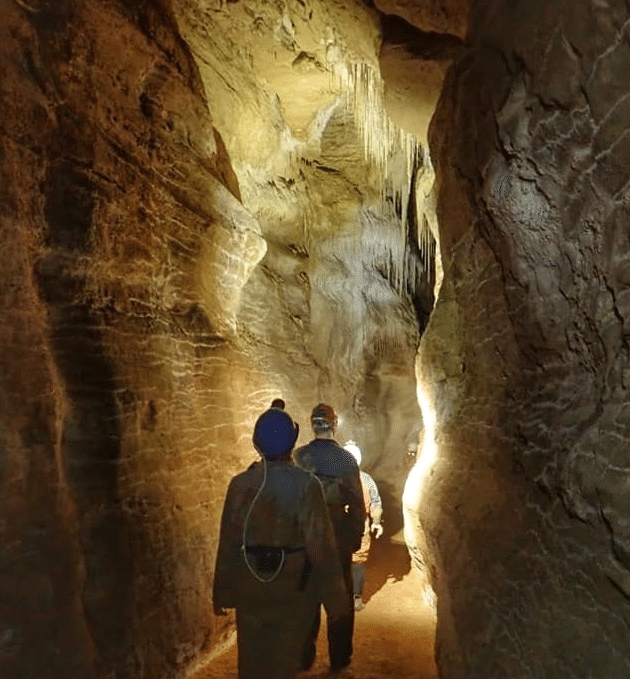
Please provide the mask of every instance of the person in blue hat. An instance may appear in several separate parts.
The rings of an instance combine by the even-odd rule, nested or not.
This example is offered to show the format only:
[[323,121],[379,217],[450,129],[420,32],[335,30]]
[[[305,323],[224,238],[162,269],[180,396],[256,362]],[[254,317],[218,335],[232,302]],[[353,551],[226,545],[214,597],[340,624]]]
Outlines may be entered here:
[[259,417],[254,428],[253,445],[263,458],[230,481],[223,508],[213,586],[213,604],[216,615],[225,615],[230,607],[236,610],[239,679],[294,679],[299,670],[301,650],[319,603],[323,602],[329,616],[334,620],[347,612],[347,594],[333,528],[321,486],[316,477],[293,465],[291,454],[298,436],[298,426],[284,410],[273,406]]

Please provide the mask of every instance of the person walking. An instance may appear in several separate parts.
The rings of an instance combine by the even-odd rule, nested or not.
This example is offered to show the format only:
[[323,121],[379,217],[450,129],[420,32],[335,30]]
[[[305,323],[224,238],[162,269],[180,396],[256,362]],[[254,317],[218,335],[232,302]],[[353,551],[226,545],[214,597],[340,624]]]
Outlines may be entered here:
[[[328,650],[331,670],[338,671],[350,664],[353,651],[354,614],[351,566],[352,554],[360,547],[365,521],[365,512],[358,465],[352,455],[338,444],[334,439],[337,417],[333,408],[329,404],[320,403],[312,411],[311,424],[315,437],[310,443],[294,450],[294,460],[298,466],[316,475],[321,483],[333,526],[344,579],[347,589],[347,606],[345,614],[337,618],[327,617]],[[321,620],[319,605],[305,641],[301,659],[301,669],[308,670],[313,664],[316,654],[316,643]]]
[[294,679],[298,673],[304,640],[322,601],[332,621],[346,617],[348,606],[348,592],[341,566],[333,527],[320,483],[314,476],[293,464],[291,453],[298,435],[298,426],[286,412],[275,407],[268,410],[259,417],[254,428],[252,443],[263,459],[230,480],[223,508],[213,584],[213,606],[216,615],[226,615],[229,608],[236,608],[238,663],[238,679]]
[[368,558],[371,545],[371,532],[375,532],[375,539],[379,538],[383,534],[382,519],[382,503],[377,485],[371,475],[361,469],[362,455],[360,448],[352,440],[343,445],[346,450],[352,454],[360,468],[360,477],[366,514],[365,525],[360,548],[352,556],[352,571],[354,606],[355,611],[363,611],[365,607],[362,596],[365,583],[365,565]]

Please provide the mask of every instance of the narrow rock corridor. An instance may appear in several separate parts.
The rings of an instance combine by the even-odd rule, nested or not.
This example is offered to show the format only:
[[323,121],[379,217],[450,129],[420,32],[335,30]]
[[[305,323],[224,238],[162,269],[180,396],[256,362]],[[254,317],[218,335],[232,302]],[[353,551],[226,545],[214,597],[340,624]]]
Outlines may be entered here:
[[[256,418],[281,394],[300,429],[297,447],[310,441],[310,414],[317,403],[331,403],[339,417],[338,442],[355,441],[382,495],[386,520],[404,522],[404,544],[377,541],[367,569],[369,604],[359,615],[352,672],[359,679],[617,679],[629,677],[629,0],[0,0],[0,679],[175,679],[236,677],[234,649],[217,656],[234,633],[234,618],[215,614],[211,599],[223,502],[230,480],[258,458],[251,440]],[[316,667],[308,679],[327,676],[322,642]]]

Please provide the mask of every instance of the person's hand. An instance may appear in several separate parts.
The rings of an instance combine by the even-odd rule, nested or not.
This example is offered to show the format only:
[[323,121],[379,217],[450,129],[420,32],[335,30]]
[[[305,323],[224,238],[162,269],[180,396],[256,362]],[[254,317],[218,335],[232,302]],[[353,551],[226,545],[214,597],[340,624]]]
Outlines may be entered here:
[[375,537],[376,539],[380,537],[383,533],[383,528],[381,524],[379,523],[374,523],[373,525],[372,523],[371,531],[375,533]]

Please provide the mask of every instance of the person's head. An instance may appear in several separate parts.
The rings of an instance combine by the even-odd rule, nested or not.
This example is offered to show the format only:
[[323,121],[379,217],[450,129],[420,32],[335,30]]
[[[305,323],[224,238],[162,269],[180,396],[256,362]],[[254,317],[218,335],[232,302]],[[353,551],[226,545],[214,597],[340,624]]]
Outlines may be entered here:
[[361,464],[362,458],[362,454],[360,448],[356,445],[354,441],[349,441],[344,445],[344,449],[352,454],[356,461],[358,466],[362,465]]
[[329,405],[320,402],[313,410],[311,414],[311,425],[316,437],[325,437],[332,436],[335,430],[337,423],[337,417],[333,408]]
[[262,456],[269,460],[286,458],[293,448],[298,437],[299,427],[286,412],[277,408],[271,408],[260,415],[255,425],[252,439],[255,447]]
[[272,402],[270,407],[272,408],[276,408],[282,410],[286,409],[285,408],[285,401],[281,398],[275,398]]

